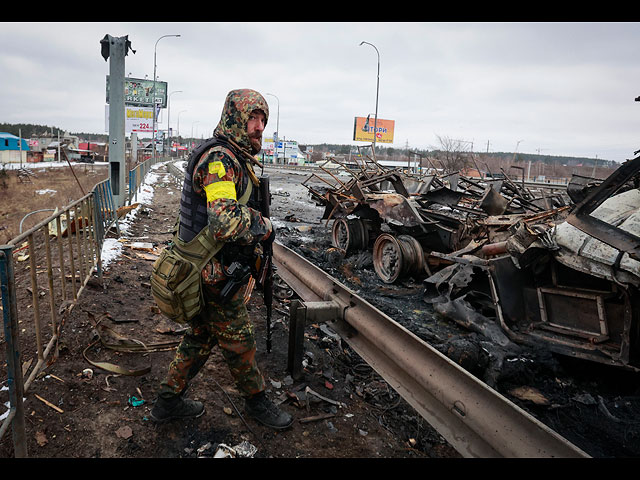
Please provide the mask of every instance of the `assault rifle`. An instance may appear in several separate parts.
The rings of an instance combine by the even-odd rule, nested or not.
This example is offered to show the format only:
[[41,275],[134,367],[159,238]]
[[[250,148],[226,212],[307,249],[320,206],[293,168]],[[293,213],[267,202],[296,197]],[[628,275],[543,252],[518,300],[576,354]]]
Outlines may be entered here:
[[[263,259],[261,276],[259,282],[263,289],[263,296],[266,309],[267,345],[267,352],[271,352],[271,318],[272,314],[273,284],[273,268],[272,264],[273,248],[273,237],[263,244]],[[260,194],[260,211],[263,217],[270,218],[270,200],[269,177],[264,175],[259,178],[260,186],[259,185]],[[276,235],[273,230],[271,235]]]

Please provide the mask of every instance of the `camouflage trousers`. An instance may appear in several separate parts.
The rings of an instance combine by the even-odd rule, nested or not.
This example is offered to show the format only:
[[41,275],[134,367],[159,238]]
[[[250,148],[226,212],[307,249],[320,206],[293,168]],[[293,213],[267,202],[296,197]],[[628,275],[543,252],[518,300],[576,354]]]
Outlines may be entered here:
[[243,288],[230,301],[221,306],[215,299],[216,290],[203,284],[206,305],[202,312],[189,322],[189,327],[177,349],[176,354],[169,367],[167,377],[161,384],[159,395],[166,398],[183,393],[191,380],[201,369],[209,357],[213,347],[220,345],[223,356],[241,394],[246,398],[265,390],[264,378],[255,361],[256,344],[253,325],[250,320],[243,299]]

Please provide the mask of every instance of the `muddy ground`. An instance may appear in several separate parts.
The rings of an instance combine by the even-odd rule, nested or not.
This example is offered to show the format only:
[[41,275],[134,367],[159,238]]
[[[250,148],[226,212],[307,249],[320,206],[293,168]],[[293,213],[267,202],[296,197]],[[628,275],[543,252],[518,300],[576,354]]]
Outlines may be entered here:
[[[180,337],[180,328],[156,313],[149,286],[152,261],[131,246],[135,242],[149,242],[161,248],[170,238],[179,200],[179,187],[160,165],[155,182],[144,188],[153,193],[153,201],[141,202],[120,233],[123,252],[107,265],[102,280],[90,281],[64,324],[58,357],[34,380],[25,397],[28,456],[43,458],[181,458],[212,457],[226,446],[263,458],[459,458],[459,454],[344,343],[323,325],[308,325],[305,335],[305,372],[302,379],[294,382],[287,371],[287,310],[291,297],[286,289],[275,289],[274,300],[273,349],[267,354],[265,339],[265,312],[260,291],[255,291],[248,306],[259,338],[257,359],[267,382],[268,395],[296,418],[290,430],[275,432],[244,416],[243,403],[218,350],[214,349],[208,362],[192,383],[188,395],[205,402],[206,413],[198,419],[155,425],[148,416],[157,391]],[[524,348],[495,366],[492,347],[481,335],[460,329],[449,320],[434,315],[424,301],[421,279],[409,279],[391,287],[378,280],[366,253],[343,259],[330,255],[330,228],[320,221],[323,209],[312,204],[300,183],[308,175],[270,170],[273,217],[280,241],[323,268],[353,290],[479,378],[490,378],[493,387],[594,457],[640,457],[640,393],[637,375]],[[153,353],[131,353],[105,348],[96,334],[96,324],[105,327],[130,344],[143,342]],[[0,442],[0,457],[14,456],[10,431]],[[96,365],[104,361],[138,375],[118,374]]]

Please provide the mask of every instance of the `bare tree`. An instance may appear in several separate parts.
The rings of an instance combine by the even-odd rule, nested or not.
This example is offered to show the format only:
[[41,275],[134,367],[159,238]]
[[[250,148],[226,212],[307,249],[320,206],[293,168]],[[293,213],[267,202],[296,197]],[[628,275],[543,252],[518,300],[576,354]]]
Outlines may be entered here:
[[436,135],[440,146],[432,147],[435,160],[444,168],[447,173],[452,173],[460,170],[466,167],[469,163],[469,154],[471,151],[471,143],[467,141],[454,139],[446,136]]

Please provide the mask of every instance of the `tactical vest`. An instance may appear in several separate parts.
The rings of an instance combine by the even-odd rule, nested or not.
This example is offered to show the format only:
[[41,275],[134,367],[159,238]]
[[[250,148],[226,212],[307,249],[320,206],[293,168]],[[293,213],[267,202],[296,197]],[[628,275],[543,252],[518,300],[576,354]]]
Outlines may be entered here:
[[[193,188],[193,174],[195,167],[203,154],[211,148],[219,145],[224,146],[234,152],[237,158],[242,158],[229,143],[222,137],[214,136],[201,144],[193,150],[188,160],[183,186],[180,204],[178,237],[185,242],[191,241],[208,223],[206,198],[196,193]],[[238,194],[238,201],[255,209],[259,208],[258,189],[252,189],[246,165],[241,159],[239,162],[245,171],[243,177],[242,184]],[[248,188],[250,192],[248,198],[241,200],[247,192]]]
[[[195,165],[202,154],[216,144],[227,144],[215,138],[206,141],[193,151],[188,163],[180,209],[179,226],[180,235],[176,231],[171,243],[161,253],[159,257],[154,263],[151,278],[151,291],[157,305],[163,314],[172,320],[181,323],[188,322],[202,310],[204,303],[201,272],[207,262],[222,249],[226,243],[215,241],[209,233],[205,200],[194,192],[192,186],[192,176]],[[242,193],[237,203],[246,204],[257,190],[245,172]]]

